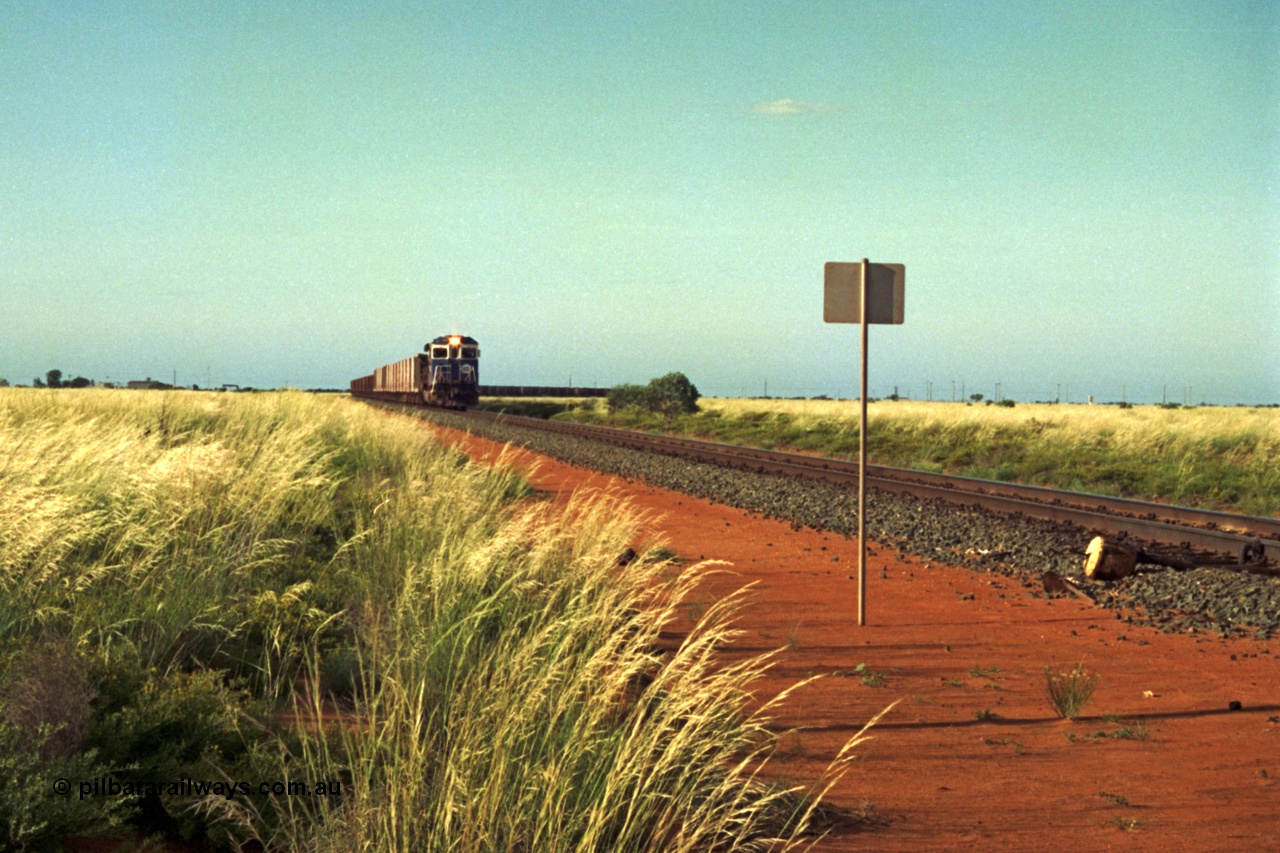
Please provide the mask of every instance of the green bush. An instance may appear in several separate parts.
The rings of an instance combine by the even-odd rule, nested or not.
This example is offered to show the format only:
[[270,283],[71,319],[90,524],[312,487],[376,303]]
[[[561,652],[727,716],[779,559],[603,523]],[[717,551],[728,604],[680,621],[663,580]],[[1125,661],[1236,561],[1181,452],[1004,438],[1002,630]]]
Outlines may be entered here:
[[0,832],[0,849],[21,851],[59,850],[61,838],[74,835],[108,837],[115,833],[134,809],[133,798],[125,796],[80,796],[80,784],[105,777],[111,770],[99,763],[93,750],[69,756],[59,754],[55,744],[62,730],[42,723],[35,732],[27,732],[17,726],[0,721]]
[[631,384],[621,384],[610,389],[606,399],[609,410],[616,413],[630,409],[641,410],[647,410],[647,389],[643,386]]
[[672,372],[654,379],[645,386],[626,384],[616,386],[610,390],[607,400],[610,411],[615,413],[627,410],[636,410],[668,417],[699,412],[697,401],[700,395],[697,389],[682,372]]
[[682,372],[672,372],[651,381],[648,386],[649,402],[651,411],[668,417],[683,414],[692,414],[698,411],[697,401],[700,395],[697,389]]
[[[118,661],[99,670],[99,690],[86,743],[101,760],[114,768],[117,781],[141,788],[182,779],[217,779],[221,773],[229,773],[252,746],[239,727],[248,712],[261,719],[266,714],[248,696],[225,685],[222,673],[211,671],[161,673]],[[194,808],[197,795],[172,795],[149,791],[139,801],[142,828],[197,841],[206,840],[210,829],[206,817]]]
[[[96,752],[81,750],[88,725],[90,690],[83,663],[69,644],[59,641],[11,645],[0,661],[0,848],[7,850],[56,850],[59,838],[73,834],[107,834],[133,812],[133,799],[126,797],[79,797],[79,785],[111,772],[97,760]],[[65,791],[54,787],[69,784]]]

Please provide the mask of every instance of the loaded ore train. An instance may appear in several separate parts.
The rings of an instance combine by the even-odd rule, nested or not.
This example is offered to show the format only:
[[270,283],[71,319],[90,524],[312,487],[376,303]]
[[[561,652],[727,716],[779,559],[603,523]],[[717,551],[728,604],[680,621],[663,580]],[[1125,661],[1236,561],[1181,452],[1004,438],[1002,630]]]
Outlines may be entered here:
[[397,362],[377,368],[372,374],[351,380],[350,387],[351,396],[409,404],[450,408],[463,410],[478,403],[481,395],[496,397],[604,397],[609,393],[607,388],[531,386],[479,386],[478,360],[480,353],[477,341],[468,336],[454,334],[436,338],[424,346],[423,352]]
[[479,401],[479,382],[478,361],[480,353],[477,341],[468,336],[454,334],[436,338],[424,346],[423,352],[377,369],[371,374],[350,381],[350,389],[353,396],[403,403],[443,407],[463,410]]

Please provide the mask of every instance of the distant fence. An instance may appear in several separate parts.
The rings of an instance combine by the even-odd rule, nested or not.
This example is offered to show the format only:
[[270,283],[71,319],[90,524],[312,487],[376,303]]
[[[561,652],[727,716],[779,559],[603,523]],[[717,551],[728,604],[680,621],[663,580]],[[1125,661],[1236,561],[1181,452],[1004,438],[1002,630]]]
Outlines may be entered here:
[[478,390],[481,397],[577,397],[581,398],[600,397],[607,397],[609,389],[605,388],[575,387],[523,386],[491,386],[481,385]]

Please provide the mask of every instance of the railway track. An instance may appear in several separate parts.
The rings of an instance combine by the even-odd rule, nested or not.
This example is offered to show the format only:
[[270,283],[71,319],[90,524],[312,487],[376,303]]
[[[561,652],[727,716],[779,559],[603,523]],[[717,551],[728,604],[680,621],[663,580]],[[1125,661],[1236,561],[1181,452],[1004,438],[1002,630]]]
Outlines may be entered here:
[[[1222,564],[1238,563],[1245,548],[1260,549],[1266,565],[1280,565],[1280,520],[992,481],[872,465],[867,469],[868,488],[925,499],[935,499],[962,506],[976,506],[1002,514],[1067,523],[1089,530],[1192,553],[1194,562]],[[657,453],[757,473],[806,478],[842,485],[856,485],[858,474],[857,462],[603,427],[557,422],[525,417],[472,411],[465,418],[564,434],[650,453]]]
[[[1261,640],[1280,635],[1280,521],[1243,516],[874,466],[867,512],[868,536],[903,553],[954,565],[1013,578],[1034,595],[1082,595],[1129,624],[1179,632],[1210,631],[1225,637],[1251,635]],[[569,463],[685,493],[790,523],[853,538],[857,531],[856,465],[845,461],[606,428],[486,413],[389,406],[450,428],[468,430],[491,440],[509,442]],[[1091,582],[1083,573],[1083,557],[1090,538],[1099,533],[1130,538],[1129,544],[1147,553],[1141,572],[1116,582]],[[1265,559],[1241,566],[1239,547],[1256,544]]]

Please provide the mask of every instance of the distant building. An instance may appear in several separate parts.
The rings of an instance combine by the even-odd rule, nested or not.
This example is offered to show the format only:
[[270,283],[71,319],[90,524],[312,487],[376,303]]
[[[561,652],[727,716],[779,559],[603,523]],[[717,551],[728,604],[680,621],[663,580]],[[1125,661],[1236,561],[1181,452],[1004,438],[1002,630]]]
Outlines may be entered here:
[[144,380],[132,380],[127,382],[127,388],[131,390],[146,390],[151,388],[152,382],[151,378],[148,378]]

